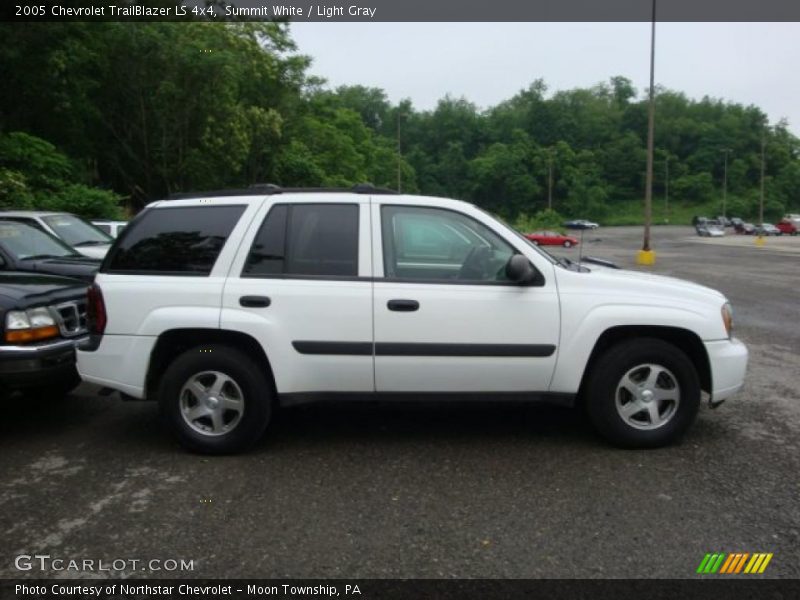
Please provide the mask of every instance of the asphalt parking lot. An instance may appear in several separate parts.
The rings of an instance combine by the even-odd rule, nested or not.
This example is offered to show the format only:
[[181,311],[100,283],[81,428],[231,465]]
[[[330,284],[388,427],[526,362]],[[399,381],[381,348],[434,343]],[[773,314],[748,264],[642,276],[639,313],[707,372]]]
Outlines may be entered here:
[[[696,424],[680,446],[650,451],[623,451],[604,445],[576,412],[548,407],[427,406],[386,408],[311,406],[282,411],[262,443],[247,455],[217,458],[194,456],[179,449],[160,425],[155,404],[99,397],[90,385],[60,402],[10,401],[0,422],[0,577],[43,576],[37,571],[21,573],[14,568],[14,556],[39,553],[67,559],[191,559],[195,570],[168,575],[200,577],[398,577],[402,578],[501,577],[692,577],[705,552],[774,552],[764,577],[800,577],[800,337],[800,239],[768,239],[761,249],[751,239],[697,240],[689,227],[658,227],[653,232],[657,261],[653,272],[686,278],[722,290],[734,304],[736,335],[749,344],[750,364],[745,390],[716,410],[703,406]],[[585,234],[582,252],[631,267],[642,236],[639,228],[603,228]],[[122,571],[111,576],[158,576],[166,573]],[[558,252],[575,260],[578,248]]]

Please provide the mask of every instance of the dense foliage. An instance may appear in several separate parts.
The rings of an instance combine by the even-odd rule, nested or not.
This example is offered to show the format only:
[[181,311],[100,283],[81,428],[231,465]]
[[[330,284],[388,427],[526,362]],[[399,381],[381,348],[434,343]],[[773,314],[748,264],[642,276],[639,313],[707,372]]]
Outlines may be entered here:
[[[358,86],[330,90],[308,74],[309,59],[296,51],[287,24],[120,23],[0,25],[0,62],[5,70],[0,95],[0,206],[60,207],[91,216],[113,216],[117,194],[134,211],[150,200],[181,190],[221,188],[268,181],[287,186],[347,185],[364,181],[407,191],[469,199],[508,218],[527,223],[548,206],[548,175],[552,172],[552,206],[560,215],[620,223],[639,221],[644,188],[646,105],[629,80],[618,76],[594,87],[549,93],[541,80],[499,105],[482,111],[466,100],[446,97],[431,111],[417,111],[408,100],[393,106],[381,89]],[[677,92],[660,89],[657,96],[655,196],[657,222],[667,217],[664,201],[667,159],[672,222],[694,213],[719,213],[726,148],[728,152],[728,213],[752,219],[758,212],[762,136],[766,142],[765,216],[772,218],[800,205],[800,140],[789,132],[785,122],[770,126],[762,110],[707,98],[696,102]]]
[[119,218],[122,214],[117,195],[110,191],[89,186],[81,182],[75,166],[65,155],[57,151],[53,145],[39,138],[20,132],[13,132],[9,134],[0,134],[0,209],[32,209],[73,212],[90,218],[95,217]]

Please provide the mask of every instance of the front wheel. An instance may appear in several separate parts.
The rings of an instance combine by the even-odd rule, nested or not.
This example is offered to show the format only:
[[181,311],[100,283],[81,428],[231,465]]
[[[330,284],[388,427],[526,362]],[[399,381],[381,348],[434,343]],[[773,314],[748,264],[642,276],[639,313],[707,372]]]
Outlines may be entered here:
[[226,345],[211,344],[193,348],[178,356],[164,373],[158,392],[159,405],[164,418],[181,445],[192,451],[208,454],[223,454],[239,452],[254,444],[263,433],[270,420],[273,394],[264,368],[238,349]]
[[568,240],[566,240],[563,242],[563,246],[566,248],[570,248],[572,246],[572,242]]
[[646,448],[659,447],[676,442],[693,422],[699,407],[701,390],[698,375],[693,364],[683,352],[673,345],[658,339],[640,338],[619,343],[605,352],[595,364],[585,387],[588,413],[597,431],[610,442],[623,447]]

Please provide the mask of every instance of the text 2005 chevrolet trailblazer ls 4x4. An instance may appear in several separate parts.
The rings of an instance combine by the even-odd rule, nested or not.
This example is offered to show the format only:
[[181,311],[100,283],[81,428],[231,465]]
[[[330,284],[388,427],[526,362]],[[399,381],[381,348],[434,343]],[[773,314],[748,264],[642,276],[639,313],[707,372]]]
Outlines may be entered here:
[[137,398],[156,399],[179,441],[192,450],[212,453],[233,452],[249,446],[264,432],[276,405],[327,399],[527,399],[582,406],[598,431],[615,444],[634,447],[660,446],[676,440],[694,420],[703,389],[716,404],[742,388],[748,355],[745,346],[732,336],[732,312],[725,298],[714,290],[681,280],[555,259],[479,208],[456,200],[393,194],[364,185],[348,190],[293,190],[261,185],[246,191],[211,193],[152,203],[125,229],[108,254],[89,292],[90,340],[78,350],[78,368],[84,379]]

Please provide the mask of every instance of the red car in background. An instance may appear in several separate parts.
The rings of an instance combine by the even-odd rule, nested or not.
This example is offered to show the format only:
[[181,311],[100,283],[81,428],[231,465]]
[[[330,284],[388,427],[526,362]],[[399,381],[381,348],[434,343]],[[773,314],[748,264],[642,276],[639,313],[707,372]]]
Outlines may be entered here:
[[551,231],[539,231],[531,233],[525,234],[526,238],[535,244],[540,245],[558,245],[568,248],[578,244],[579,242],[577,238],[571,236],[563,235],[559,233]]
[[797,226],[789,220],[783,220],[775,225],[783,235],[797,235],[798,231]]

